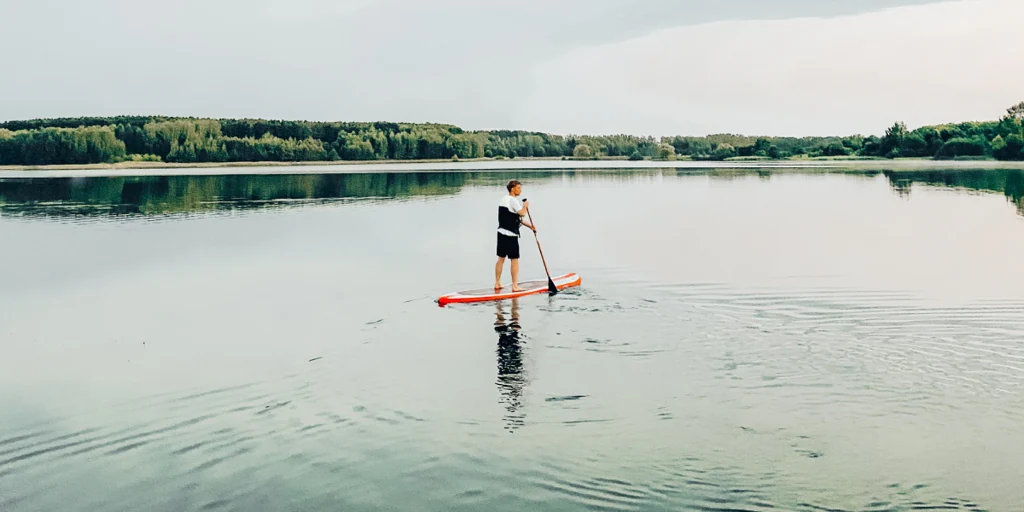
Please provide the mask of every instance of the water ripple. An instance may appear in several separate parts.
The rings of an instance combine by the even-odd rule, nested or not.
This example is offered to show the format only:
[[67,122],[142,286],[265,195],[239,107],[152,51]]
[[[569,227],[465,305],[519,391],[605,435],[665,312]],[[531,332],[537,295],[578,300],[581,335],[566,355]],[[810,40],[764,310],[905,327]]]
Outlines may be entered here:
[[[168,497],[153,505],[160,510],[242,510],[274,491],[311,507],[358,508],[408,494],[426,509],[461,508],[494,509],[504,500],[539,509],[766,511],[831,511],[982,510],[975,501],[946,496],[936,489],[906,485],[889,490],[860,483],[853,496],[828,496],[808,483],[837,464],[856,466],[859,460],[844,450],[844,442],[817,429],[822,423],[852,423],[865,430],[947,421],[967,430],[979,428],[970,415],[982,406],[1009,425],[1020,423],[1024,377],[1024,320],[1014,305],[1003,302],[956,307],[926,307],[905,294],[821,290],[754,293],[702,285],[671,287],[610,300],[598,292],[586,292],[535,305],[523,323],[523,338],[539,341],[530,350],[547,351],[551,371],[536,383],[501,381],[488,371],[480,381],[516,394],[517,412],[486,417],[475,404],[467,414],[449,396],[412,410],[374,385],[340,377],[332,365],[345,358],[335,353],[302,372],[238,385],[151,396],[86,416],[58,419],[0,436],[0,484],[15,483],[0,505],[6,511],[46,509],[60,502],[61,483],[90,467],[126,478],[122,485],[152,486],[156,475],[119,473],[115,467],[159,468],[167,487],[190,498],[185,506]],[[234,492],[207,493],[199,483],[221,478]],[[506,421],[523,434],[503,443],[494,441]],[[139,504],[128,496],[101,507],[128,511]],[[407,328],[400,322],[384,322],[379,330]],[[541,315],[565,315],[545,326]],[[771,460],[770,469],[745,459]],[[597,379],[577,370],[596,367]],[[806,493],[798,499],[779,490]],[[488,332],[493,315],[479,327]],[[490,347],[481,351],[492,365]]]

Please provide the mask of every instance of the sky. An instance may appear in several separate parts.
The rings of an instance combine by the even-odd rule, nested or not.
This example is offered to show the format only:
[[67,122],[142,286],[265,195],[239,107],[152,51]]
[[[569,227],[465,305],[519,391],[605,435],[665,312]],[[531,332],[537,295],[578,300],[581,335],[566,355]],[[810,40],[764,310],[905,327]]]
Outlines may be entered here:
[[521,129],[563,134],[702,135],[712,133],[795,135],[880,134],[897,120],[914,127],[925,124],[995,119],[1024,98],[1024,49],[1017,20],[1024,19],[1024,2],[1017,0],[525,0],[510,2],[471,0],[182,0],[172,3],[147,0],[0,0],[0,30],[7,44],[0,71],[0,120],[123,114],[286,119],[452,123],[467,129]]

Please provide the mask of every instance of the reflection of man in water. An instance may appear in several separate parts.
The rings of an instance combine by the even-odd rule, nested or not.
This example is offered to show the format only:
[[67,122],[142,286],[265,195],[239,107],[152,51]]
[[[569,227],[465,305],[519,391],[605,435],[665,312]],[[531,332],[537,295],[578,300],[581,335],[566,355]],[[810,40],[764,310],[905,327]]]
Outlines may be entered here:
[[508,413],[505,417],[507,424],[505,428],[511,432],[523,425],[524,415],[517,412],[521,402],[522,389],[525,382],[522,361],[518,304],[518,299],[511,299],[511,320],[506,323],[503,301],[496,301],[496,313],[495,330],[499,335],[497,353],[498,374],[497,383],[500,395],[499,402],[504,404]]

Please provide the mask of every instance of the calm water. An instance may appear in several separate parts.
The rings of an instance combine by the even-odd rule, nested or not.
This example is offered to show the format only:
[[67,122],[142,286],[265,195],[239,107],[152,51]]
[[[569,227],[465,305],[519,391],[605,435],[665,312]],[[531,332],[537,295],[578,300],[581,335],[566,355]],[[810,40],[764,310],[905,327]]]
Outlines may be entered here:
[[[0,511],[373,510],[655,510],[766,511],[1024,510],[1024,173],[1012,170],[938,172],[652,171],[164,177],[0,180]],[[522,179],[551,271],[581,273],[580,289],[510,302],[438,307],[433,299],[446,292],[489,285],[493,279],[495,206],[511,177]],[[522,279],[544,277],[532,234],[523,238]]]

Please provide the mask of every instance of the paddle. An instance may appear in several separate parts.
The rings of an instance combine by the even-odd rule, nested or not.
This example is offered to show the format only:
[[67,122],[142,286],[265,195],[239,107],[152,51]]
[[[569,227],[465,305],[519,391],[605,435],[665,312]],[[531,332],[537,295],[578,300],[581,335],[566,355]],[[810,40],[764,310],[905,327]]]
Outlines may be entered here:
[[[543,252],[540,245],[539,239],[537,235],[535,230],[534,234],[542,260],[548,280],[548,287],[549,295],[554,295],[558,293],[558,290],[554,283],[552,279],[544,258]],[[535,225],[533,223],[532,216],[530,210],[527,210],[529,220],[531,225]]]

